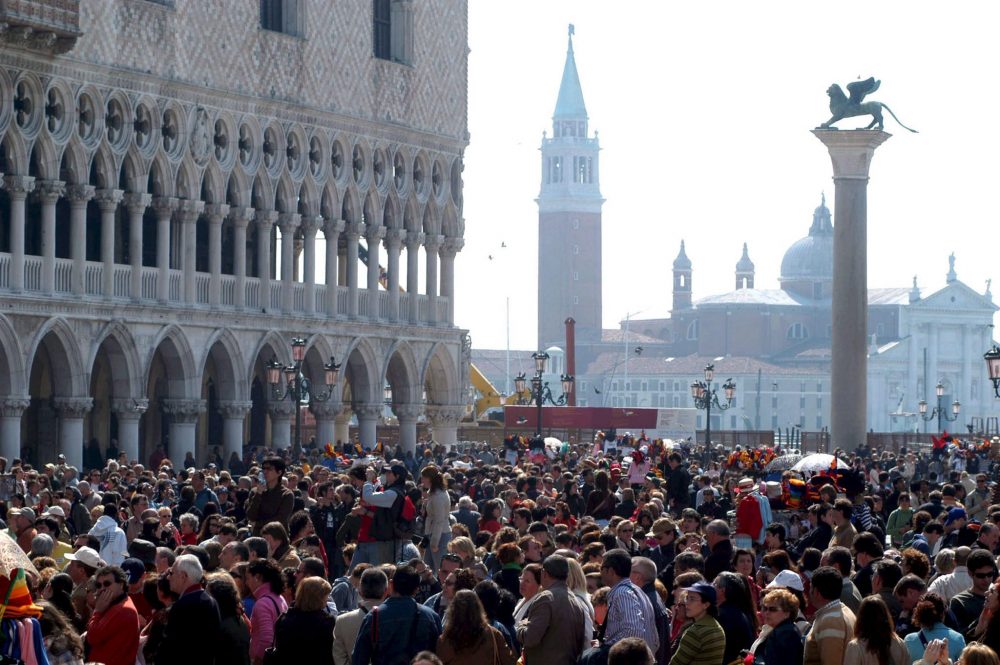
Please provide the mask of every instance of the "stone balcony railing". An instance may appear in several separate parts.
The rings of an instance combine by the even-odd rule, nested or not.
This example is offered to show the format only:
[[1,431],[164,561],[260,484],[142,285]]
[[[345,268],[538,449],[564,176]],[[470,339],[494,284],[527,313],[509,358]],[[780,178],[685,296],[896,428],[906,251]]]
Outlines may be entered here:
[[43,51],[50,53],[65,53],[75,46],[77,38],[81,35],[79,21],[80,13],[79,0],[0,0],[0,43],[10,46]]

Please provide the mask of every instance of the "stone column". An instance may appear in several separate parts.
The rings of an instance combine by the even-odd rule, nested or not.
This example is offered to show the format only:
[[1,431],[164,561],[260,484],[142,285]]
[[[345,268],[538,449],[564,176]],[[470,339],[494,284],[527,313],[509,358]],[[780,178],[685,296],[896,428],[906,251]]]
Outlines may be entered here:
[[358,319],[358,269],[357,265],[359,240],[363,226],[358,223],[352,223],[345,226],[346,242],[346,254],[345,259],[346,277],[348,292],[348,317],[352,319]]
[[72,185],[67,188],[67,195],[70,205],[70,220],[71,228],[70,253],[72,262],[71,281],[71,293],[75,296],[83,296],[86,291],[85,277],[86,241],[86,215],[87,203],[95,196],[95,187],[88,185]]
[[35,194],[41,202],[41,249],[42,255],[41,288],[42,293],[49,295],[55,294],[55,256],[56,234],[56,203],[65,191],[65,183],[61,181],[36,181]]
[[10,198],[10,243],[11,259],[9,279],[9,286],[12,292],[19,292],[24,289],[25,237],[25,202],[28,194],[34,189],[35,181],[34,177],[28,176],[5,176],[4,181],[4,187]]
[[447,238],[442,245],[440,251],[441,268],[440,283],[441,296],[447,298],[447,309],[444,323],[450,326],[454,324],[454,266],[456,254],[464,245],[464,238]]
[[291,445],[291,421],[294,414],[295,406],[293,402],[286,400],[281,401],[269,401],[268,406],[269,412],[271,416],[271,448],[276,449],[288,449]]
[[0,400],[0,455],[4,456],[10,462],[21,457],[21,419],[24,412],[30,405],[30,399],[26,397],[8,397]]
[[180,200],[180,217],[182,224],[182,238],[183,250],[182,259],[183,299],[186,304],[195,305],[197,300],[196,289],[196,224],[205,207],[205,202],[198,200]]
[[813,130],[814,135],[827,147],[832,160],[835,191],[834,257],[832,311],[831,437],[832,446],[851,451],[866,440],[867,368],[867,188],[870,164],[876,148],[889,138],[889,133],[875,130]]
[[[124,201],[129,214],[129,231],[130,279],[130,297],[138,302],[142,296],[142,266],[143,228],[143,216],[152,199],[151,194],[130,192],[125,194]],[[135,454],[138,455],[138,447]],[[129,460],[133,459],[130,455]]]
[[377,442],[377,424],[383,413],[383,404],[360,404],[355,407],[355,413],[358,419],[358,428],[360,440],[363,448],[370,449],[374,447]]
[[367,269],[367,289],[368,309],[367,313],[370,320],[379,320],[379,313],[380,257],[379,246],[386,230],[384,226],[371,224],[367,226],[365,236],[367,243],[368,258]]
[[119,424],[118,435],[120,451],[125,453],[129,462],[138,461],[140,457],[139,450],[139,428],[140,418],[148,410],[148,399],[117,398],[112,400],[112,410],[116,415]]
[[344,220],[327,220],[323,226],[323,230],[326,242],[326,281],[325,306],[328,317],[335,317],[337,313],[337,297],[339,280],[338,255],[339,236],[344,228]]
[[280,312],[295,312],[294,301],[294,286],[295,282],[294,265],[294,236],[301,222],[301,215],[297,213],[281,213],[278,218],[279,228],[281,232],[281,277],[282,283]]
[[402,244],[405,237],[405,231],[395,229],[387,230],[384,241],[387,254],[387,284],[386,288],[389,299],[389,319],[394,322],[399,321],[401,317],[399,312],[400,296],[399,261]]
[[270,243],[271,231],[274,223],[278,217],[278,212],[271,210],[257,210],[255,217],[257,240],[257,259],[259,276],[260,298],[259,307],[266,312],[272,309],[270,293],[271,269],[270,252],[271,248]]
[[[922,351],[923,347],[921,342],[923,325],[919,323],[911,324],[908,353],[907,390],[905,400],[906,410],[916,409],[918,401],[922,398],[917,393],[919,373],[919,363],[922,358]],[[912,429],[913,421],[907,423],[907,430]]]
[[175,469],[180,469],[188,452],[196,457],[196,427],[198,419],[206,409],[206,400],[197,399],[169,398],[163,400],[163,408],[166,413],[172,416],[169,432],[168,452]]
[[423,414],[423,407],[419,404],[394,404],[393,411],[398,421],[399,429],[399,441],[404,452],[415,452],[417,440],[417,421],[419,416]]
[[[940,352],[939,324],[935,322],[928,325],[929,331],[927,364],[928,374],[925,379],[924,394],[921,399],[926,399],[929,405],[929,411],[937,405],[936,386],[938,382],[942,377],[939,373],[938,361]],[[936,427],[935,421],[932,427]]]
[[248,401],[219,401],[219,410],[224,419],[223,432],[223,459],[227,465],[231,456],[234,451],[241,460],[243,456],[244,434],[244,425],[246,416],[252,408],[252,403]]
[[334,418],[334,443],[338,442],[343,443],[350,443],[350,428],[351,412],[342,412]]
[[230,219],[233,225],[234,279],[234,306],[238,309],[245,308],[246,276],[246,233],[248,224],[254,215],[254,209],[245,207],[239,207],[230,209]]
[[84,418],[93,406],[93,399],[89,397],[80,398],[76,397],[55,397],[54,404],[59,418],[59,452],[64,455],[68,464],[83,470],[83,432]]
[[[343,405],[341,401],[337,399],[332,398],[324,402],[314,402],[310,408],[316,420],[317,427],[316,436],[317,445],[322,449],[327,443],[336,444],[336,420],[343,410]],[[336,390],[340,387],[335,385],[332,389]]]
[[457,443],[457,429],[465,409],[460,405],[427,405],[426,412],[431,425],[434,442],[443,445],[448,449]]
[[434,325],[437,321],[438,270],[438,255],[444,236],[436,235],[430,235],[425,237],[426,265],[426,273],[425,284],[427,299],[428,314],[427,321],[428,325]]
[[408,319],[410,324],[419,324],[419,252],[424,240],[424,234],[409,232],[405,240],[407,251],[407,284],[406,288],[409,295],[409,306]]
[[114,296],[114,277],[115,215],[118,205],[123,197],[123,191],[115,189],[96,190],[95,200],[99,207],[101,215],[101,250],[102,272],[102,293],[105,298],[109,299]]
[[157,219],[157,298],[162,304],[170,300],[170,244],[172,215],[178,204],[178,199],[171,197],[157,197],[151,202]]
[[229,214],[229,206],[225,204],[212,204],[204,206],[209,223],[209,270],[210,274],[209,293],[209,306],[217,309],[221,303],[222,224],[224,219]]
[[301,226],[303,238],[303,272],[302,276],[304,295],[304,310],[308,315],[312,315],[316,312],[315,303],[316,298],[315,293],[315,240],[317,232],[323,221],[322,216],[304,216],[301,221]]

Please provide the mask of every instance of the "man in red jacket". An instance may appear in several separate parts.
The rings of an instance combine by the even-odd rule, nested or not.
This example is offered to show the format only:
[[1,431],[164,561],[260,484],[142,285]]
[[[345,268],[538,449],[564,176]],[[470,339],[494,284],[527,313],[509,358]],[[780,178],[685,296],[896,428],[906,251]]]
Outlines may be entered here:
[[106,665],[134,665],[139,645],[139,615],[127,592],[127,580],[125,572],[118,566],[104,566],[95,573],[96,599],[94,612],[89,621],[86,638],[89,646],[89,661],[104,663]]
[[752,493],[754,488],[754,481],[749,478],[744,478],[739,481],[740,498],[736,512],[736,536],[734,543],[735,547],[750,549],[764,526],[759,503]]

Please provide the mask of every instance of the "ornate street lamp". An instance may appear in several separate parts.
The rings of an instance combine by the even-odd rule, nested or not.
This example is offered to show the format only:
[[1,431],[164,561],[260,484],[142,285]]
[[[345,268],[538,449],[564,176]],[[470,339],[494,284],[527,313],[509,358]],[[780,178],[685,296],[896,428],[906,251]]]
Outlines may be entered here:
[[[554,398],[548,383],[543,381],[543,376],[550,356],[542,350],[531,355],[535,363],[535,373],[530,380],[530,391],[527,384],[529,380],[522,371],[514,379],[515,390],[518,396],[517,403],[521,405],[536,404],[536,438],[541,438],[542,420],[542,406],[546,402],[556,406],[562,406],[566,404],[569,397],[573,391],[575,380],[573,376],[564,373],[560,378],[562,393],[558,398]],[[526,391],[530,394],[528,398],[522,397]]]
[[983,355],[987,365],[988,376],[993,385],[996,397],[1000,399],[1000,347],[994,344],[992,348]]
[[948,414],[942,403],[942,397],[944,393],[944,386],[940,381],[936,386],[935,390],[937,401],[937,405],[928,414],[928,404],[925,400],[921,400],[918,404],[919,416],[926,422],[937,419],[937,427],[939,434],[942,430],[943,421],[951,422],[956,421],[959,415],[961,407],[960,402],[954,401],[951,406],[951,415]]
[[729,409],[733,404],[736,386],[730,377],[723,386],[725,403],[720,402],[717,389],[712,388],[714,376],[714,364],[708,364],[704,370],[704,381],[695,381],[690,385],[692,397],[696,408],[705,410],[706,415],[704,464],[706,468],[710,460],[711,440],[710,434],[711,428],[710,414],[713,406],[721,411]]
[[[296,336],[291,343],[292,364],[285,366],[273,358],[266,366],[267,380],[271,387],[272,397],[275,401],[292,400],[295,406],[295,446],[301,451],[301,407],[304,402],[307,406],[329,400],[333,395],[339,376],[341,365],[335,362],[335,358],[331,355],[329,363],[323,364],[325,391],[315,391],[309,378],[303,374],[302,368],[306,352],[306,341]],[[282,374],[286,375],[284,388],[281,387]]]

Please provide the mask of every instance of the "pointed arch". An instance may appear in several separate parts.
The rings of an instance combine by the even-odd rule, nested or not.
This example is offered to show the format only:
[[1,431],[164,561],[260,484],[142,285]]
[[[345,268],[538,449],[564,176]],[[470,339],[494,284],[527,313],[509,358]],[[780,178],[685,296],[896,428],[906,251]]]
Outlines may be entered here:
[[89,373],[84,370],[76,333],[65,319],[60,317],[47,320],[35,334],[25,356],[34,360],[41,346],[44,345],[52,361],[53,369],[53,389],[57,396],[85,396],[88,390]]
[[460,238],[463,234],[454,204],[449,203],[444,208],[441,219],[441,231],[445,236],[455,238]]
[[275,195],[270,180],[263,171],[256,173],[252,190],[251,206],[258,210],[274,210]]
[[191,200],[199,200],[201,195],[200,180],[198,170],[192,161],[185,159],[178,168],[176,179],[176,195],[180,198]]
[[86,184],[89,175],[87,166],[88,162],[86,152],[83,147],[75,137],[65,147],[62,154],[59,175],[59,179],[69,184]]
[[26,355],[21,347],[19,336],[7,317],[0,313],[0,396],[9,395],[13,396],[26,395],[28,391],[24,362]]
[[[249,372],[247,376],[248,382],[252,381],[254,369],[258,359],[262,359],[268,361],[273,357],[283,364],[287,364],[291,363],[291,356],[289,348],[289,342],[275,330],[269,330],[262,336],[254,350],[249,367]],[[262,358],[262,356],[269,349],[271,353],[270,356]]]
[[293,213],[298,211],[298,199],[297,188],[287,173],[285,173],[279,178],[275,202],[275,209],[283,213]]
[[210,359],[214,362],[216,373],[216,387],[220,399],[242,401],[249,398],[249,383],[246,379],[249,374],[249,366],[243,355],[240,343],[229,328],[219,328],[210,336],[205,345],[206,351],[199,364],[201,377],[205,374]]
[[383,368],[380,374],[383,381],[392,387],[393,404],[407,404],[419,402],[421,394],[421,371],[418,365],[415,354],[410,344],[404,340],[397,340],[389,349],[384,358]]
[[381,363],[370,341],[364,337],[352,338],[345,352],[345,366],[342,374],[346,379],[340,383],[345,385],[350,382],[352,403],[371,404],[380,402],[382,398],[380,393],[382,388],[380,381],[381,373]]
[[173,169],[163,153],[159,152],[154,158],[149,170],[148,183],[149,191],[155,196],[160,196],[167,197],[174,196],[176,191]]
[[433,234],[436,235],[440,233],[440,219],[435,204],[431,201],[425,206],[422,224],[422,228],[423,232],[429,235]]
[[173,398],[197,398],[201,394],[196,381],[197,370],[194,364],[194,353],[189,341],[182,328],[174,323],[163,327],[154,339],[149,355],[146,359],[144,375],[149,377],[149,371],[158,352],[162,352],[165,359],[166,376],[168,388],[168,395]]
[[399,205],[395,195],[390,192],[386,199],[383,211],[382,220],[383,225],[389,229],[398,229],[402,228],[402,216],[399,210]]
[[341,217],[346,223],[351,224],[360,222],[361,218],[360,205],[357,192],[353,186],[350,186],[345,193],[341,209]]
[[[334,355],[333,345],[323,335],[315,334],[307,339],[306,354],[303,364],[303,372],[316,387],[324,386],[324,366]],[[325,388],[319,388],[322,392]]]
[[6,131],[0,144],[0,168],[5,175],[27,175],[29,170],[28,146],[18,132],[12,131]]
[[250,187],[248,183],[247,176],[239,169],[233,169],[229,175],[226,192],[226,202],[231,206],[242,207],[246,207],[250,205]]
[[122,320],[114,320],[107,323],[95,338],[89,350],[87,361],[88,373],[92,373],[96,361],[102,347],[106,346],[112,374],[112,396],[137,398],[143,395],[140,369],[142,365],[133,335]]
[[369,190],[365,198],[363,210],[363,215],[364,223],[368,226],[378,226],[382,224],[381,211],[381,207],[378,195],[374,190]]
[[427,393],[427,403],[442,405],[460,403],[460,388],[457,368],[446,346],[438,341],[432,348],[425,361],[423,367],[421,383]]
[[47,180],[57,180],[59,176],[61,149],[55,145],[50,136],[42,134],[35,140],[32,150],[29,168],[33,169],[36,177]]
[[407,198],[403,216],[403,228],[412,233],[418,233],[422,231],[422,216],[414,196],[411,196]]
[[210,161],[203,172],[201,186],[199,190],[199,197],[207,204],[211,204],[224,203],[226,199],[226,182],[218,166],[214,161]]
[[99,189],[111,189],[116,187],[118,182],[118,170],[116,166],[115,158],[107,144],[102,142],[93,155],[91,162],[89,174],[89,184],[93,185]]
[[320,208],[320,212],[325,219],[330,220],[341,219],[342,211],[339,195],[335,181],[331,177],[323,188]]
[[319,194],[316,187],[310,179],[305,179],[300,187],[297,199],[298,203],[297,211],[303,214],[316,216],[315,215],[320,214],[320,203]]
[[140,193],[146,193],[149,185],[149,168],[148,161],[139,155],[138,151],[133,147],[126,154],[122,162],[119,181],[124,191]]

